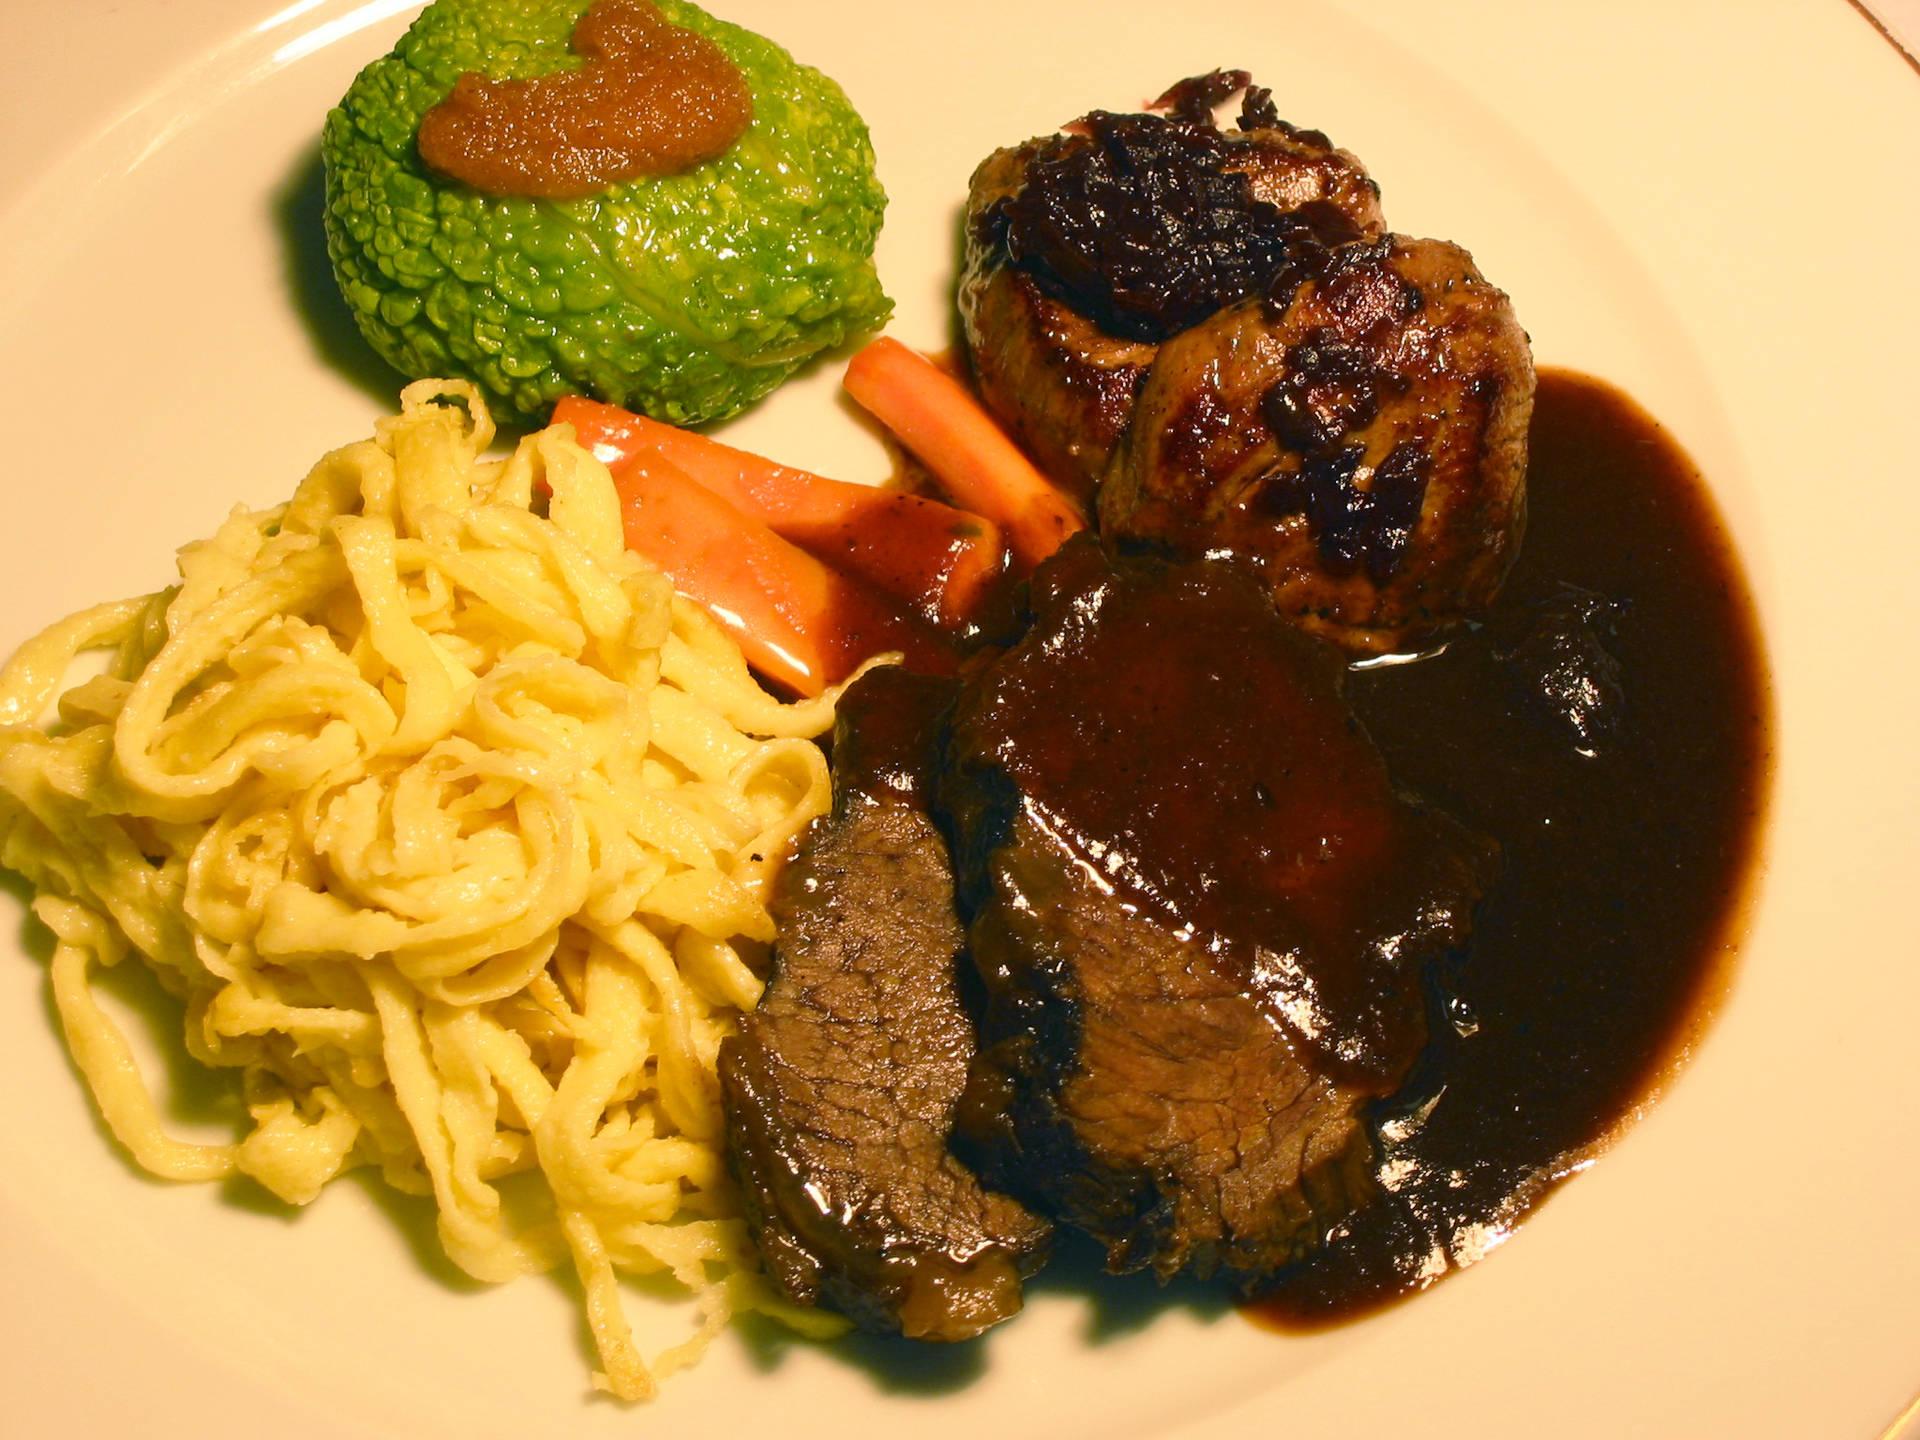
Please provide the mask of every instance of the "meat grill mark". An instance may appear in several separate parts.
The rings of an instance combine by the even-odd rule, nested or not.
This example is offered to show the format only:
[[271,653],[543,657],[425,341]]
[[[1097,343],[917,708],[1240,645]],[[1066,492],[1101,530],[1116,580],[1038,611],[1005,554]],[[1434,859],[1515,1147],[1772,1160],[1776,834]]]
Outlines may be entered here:
[[1482,278],[1464,251],[1443,242],[1390,237],[1343,247],[1276,312],[1271,300],[1234,305],[1160,346],[1098,496],[1102,533],[1180,555],[1236,553],[1261,569],[1286,613],[1352,652],[1365,654],[1418,648],[1490,602],[1518,549],[1525,513],[1525,438],[1534,381],[1529,349],[1505,296]]
[[1304,515],[1320,556],[1331,575],[1344,576],[1361,569],[1376,587],[1390,582],[1410,546],[1426,494],[1430,456],[1419,443],[1401,442],[1373,472],[1367,489],[1355,482],[1365,452],[1359,447],[1336,449],[1321,447],[1307,452],[1297,470],[1276,472],[1259,492],[1256,504],[1276,516]]

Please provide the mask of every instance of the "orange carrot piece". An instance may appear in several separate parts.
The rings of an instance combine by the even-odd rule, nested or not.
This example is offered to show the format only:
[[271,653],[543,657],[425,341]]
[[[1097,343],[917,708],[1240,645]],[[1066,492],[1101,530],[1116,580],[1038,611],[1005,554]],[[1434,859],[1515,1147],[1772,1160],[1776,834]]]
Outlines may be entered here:
[[847,677],[863,660],[883,651],[901,650],[916,668],[946,673],[954,669],[954,656],[876,594],[775,534],[659,457],[648,457],[646,464],[623,464],[614,474],[623,504],[627,546],[660,567],[680,593],[704,607],[739,644],[749,663],[769,679],[799,695],[810,696]]
[[844,382],[847,392],[931,469],[959,505],[997,522],[1005,532],[1016,563],[1028,570],[1087,524],[1074,502],[1050,483],[1005,434],[964,385],[921,354],[884,335],[858,351],[849,363]]
[[779,535],[909,603],[917,613],[950,629],[975,619],[1006,565],[1006,549],[998,526],[987,520],[923,496],[830,479],[779,464],[699,434],[582,397],[566,397],[554,408],[553,421],[573,424],[579,442],[611,467],[650,454],[664,459]]

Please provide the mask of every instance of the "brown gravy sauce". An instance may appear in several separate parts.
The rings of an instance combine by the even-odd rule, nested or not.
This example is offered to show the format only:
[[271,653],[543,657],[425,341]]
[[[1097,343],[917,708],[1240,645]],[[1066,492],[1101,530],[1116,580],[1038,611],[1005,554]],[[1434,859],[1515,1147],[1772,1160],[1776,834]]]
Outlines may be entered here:
[[[1528,531],[1518,564],[1487,621],[1434,658],[1351,672],[1347,692],[1400,784],[1501,842],[1502,867],[1463,957],[1442,967],[1429,1000],[1433,1041],[1401,1091],[1376,1111],[1383,1195],[1247,1310],[1277,1328],[1305,1328],[1348,1318],[1420,1289],[1498,1244],[1526,1210],[1583,1163],[1659,1085],[1680,1058],[1724,981],[1768,793],[1771,706],[1757,624],[1737,560],[1696,469],[1658,425],[1618,390],[1569,372],[1542,371],[1531,430]],[[1518,660],[1541,615],[1563,605],[1568,585],[1612,603],[1606,648],[1618,665],[1618,727],[1587,745],[1530,692]]]
[[1068,849],[1103,890],[1196,947],[1223,981],[1260,1002],[1316,1055],[1317,1067],[1366,1094],[1392,1094],[1421,1052],[1427,1033],[1420,990],[1421,962],[1460,942],[1490,872],[1491,846],[1430,809],[1405,803],[1378,751],[1358,729],[1342,691],[1346,670],[1339,653],[1282,618],[1261,581],[1239,565],[1114,561],[1089,537],[1078,537],[1035,573],[1036,627],[1047,641],[1003,659],[986,691],[995,719],[993,763],[1018,788],[1025,812]]
[[626,180],[684,170],[726,152],[752,123],[752,95],[739,69],[717,44],[692,30],[669,24],[649,0],[597,0],[576,25],[570,45],[585,61],[581,67],[526,79],[494,81],[472,72],[461,75],[447,98],[424,114],[417,139],[421,157],[431,169],[493,195],[580,199]]

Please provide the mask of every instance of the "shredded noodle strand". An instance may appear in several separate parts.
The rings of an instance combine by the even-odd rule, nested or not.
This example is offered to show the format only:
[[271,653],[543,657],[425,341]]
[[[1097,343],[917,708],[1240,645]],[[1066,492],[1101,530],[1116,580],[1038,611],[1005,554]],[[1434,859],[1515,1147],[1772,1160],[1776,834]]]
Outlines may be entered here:
[[[758,1272],[725,1165],[715,1060],[720,1042],[760,990],[750,959],[773,935],[765,900],[773,867],[830,794],[817,736],[831,722],[833,697],[787,705],[762,691],[719,629],[622,545],[620,506],[604,467],[560,430],[529,436],[507,460],[484,459],[493,425],[470,385],[429,381],[410,386],[374,437],[323,457],[284,506],[233,514],[210,539],[185,547],[172,591],[84,611],[30,640],[0,672],[0,861],[34,883],[36,913],[55,935],[50,985],[70,1049],[115,1137],[154,1175],[191,1181],[245,1173],[290,1203],[306,1204],[342,1169],[371,1164],[397,1189],[434,1196],[446,1253],[474,1277],[497,1282],[571,1261],[583,1286],[605,1390],[635,1400],[698,1355],[733,1313],[759,1308],[817,1334],[822,1321],[783,1304]],[[234,1145],[191,1144],[169,1137],[127,1039],[94,994],[92,972],[132,954],[184,1001],[187,1049],[205,1063],[237,1070],[252,1128]],[[698,1328],[648,1365],[621,1306],[619,1274],[672,1274],[697,1300]],[[503,1205],[498,1181],[536,1175],[546,1203]],[[105,653],[105,672],[68,687],[66,677],[84,651]]]

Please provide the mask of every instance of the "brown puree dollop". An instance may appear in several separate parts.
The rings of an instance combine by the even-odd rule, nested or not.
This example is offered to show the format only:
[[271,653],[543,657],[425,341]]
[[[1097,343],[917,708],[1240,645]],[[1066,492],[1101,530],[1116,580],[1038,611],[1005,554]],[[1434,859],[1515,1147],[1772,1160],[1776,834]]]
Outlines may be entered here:
[[493,195],[577,200],[629,179],[677,172],[717,157],[733,145],[753,121],[752,95],[739,69],[715,42],[686,28],[669,24],[649,0],[597,0],[576,25],[570,43],[586,62],[581,67],[526,79],[490,80],[472,71],[461,76],[446,99],[423,115],[418,140],[420,155],[431,169]]

